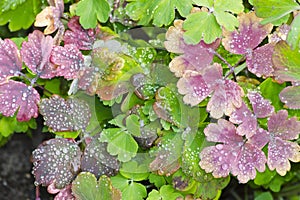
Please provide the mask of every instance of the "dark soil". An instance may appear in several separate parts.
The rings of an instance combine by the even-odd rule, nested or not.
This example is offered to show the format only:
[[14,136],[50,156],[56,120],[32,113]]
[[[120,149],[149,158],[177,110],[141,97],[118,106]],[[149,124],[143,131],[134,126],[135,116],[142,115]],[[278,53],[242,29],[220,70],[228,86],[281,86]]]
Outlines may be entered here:
[[[10,140],[4,146],[0,147],[0,200],[35,200],[35,193],[34,178],[31,173],[32,168],[32,164],[30,160],[31,156],[31,152],[44,140],[49,136],[43,133],[33,133],[32,138],[25,134],[14,134]],[[40,193],[41,191],[41,200],[47,200],[54,199],[46,191],[46,189],[42,187]]]

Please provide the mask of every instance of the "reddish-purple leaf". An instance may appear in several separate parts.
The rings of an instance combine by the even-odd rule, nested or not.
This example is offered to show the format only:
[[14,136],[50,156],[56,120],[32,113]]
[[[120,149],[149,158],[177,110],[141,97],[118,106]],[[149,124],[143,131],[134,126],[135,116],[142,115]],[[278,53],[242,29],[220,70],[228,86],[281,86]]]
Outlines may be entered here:
[[166,33],[166,37],[167,41],[164,43],[167,50],[171,52],[184,54],[180,56],[173,59],[169,66],[171,71],[174,72],[177,77],[182,77],[185,71],[190,70],[200,72],[204,69],[211,64],[214,55],[213,51],[219,46],[220,40],[218,39],[214,42],[210,44],[207,44],[202,41],[198,44],[194,45],[189,45],[184,42],[183,36],[182,21],[178,20],[174,22],[174,26],[171,26]]
[[246,54],[246,60],[247,66],[249,71],[253,73],[257,76],[259,77],[263,76],[264,77],[271,77],[274,70],[273,68],[272,57],[274,49],[274,45],[272,42],[261,47],[256,48],[252,53]]
[[53,39],[50,35],[45,37],[43,33],[37,30],[36,29],[33,33],[29,34],[28,38],[28,42],[24,41],[22,45],[21,52],[22,58],[24,62],[32,72],[36,74],[42,78],[52,78],[56,75],[54,65],[49,61],[53,45]]
[[[213,176],[216,178],[224,177],[228,176],[230,172],[237,177],[237,179],[242,183],[247,183],[250,179],[254,179],[256,175],[256,170],[261,172],[265,170],[266,158],[264,154],[261,150],[263,144],[264,143],[260,142],[258,147],[252,140],[248,138],[244,139],[241,135],[237,135],[236,128],[232,123],[223,119],[219,119],[217,124],[212,123],[207,126],[204,130],[206,136],[208,141],[211,141],[219,143],[214,146],[204,148],[200,154],[201,159],[199,164],[207,173],[212,172]],[[260,130],[257,134],[261,134]]]
[[65,100],[57,95],[53,95],[50,99],[43,99],[39,105],[40,111],[44,118],[46,125],[55,132],[70,131],[84,130],[88,124],[91,116],[90,110],[88,105],[85,101],[78,99],[72,98]]
[[234,111],[230,116],[229,120],[233,123],[238,124],[240,125],[237,128],[237,134],[241,135],[242,136],[246,135],[247,138],[249,138],[256,133],[257,127],[257,120],[255,116],[248,108],[245,104],[246,103],[242,103],[242,106]]
[[82,27],[79,22],[79,17],[77,16],[75,16],[71,18],[68,23],[68,28],[71,30],[67,30],[64,35],[64,43],[67,44],[74,44],[78,49],[83,50],[91,50],[93,46],[93,44],[96,38],[97,31],[94,29],[89,29],[87,30],[82,28]]
[[236,31],[230,32],[224,29],[223,35],[225,36],[222,41],[223,44],[226,50],[230,51],[231,53],[238,54],[246,54],[251,53],[253,49],[257,47],[262,41],[271,31],[273,26],[272,24],[262,25],[260,24],[261,18],[256,17],[255,13],[254,12],[250,12],[248,13],[243,13],[238,16],[238,19],[240,23],[238,31]]
[[33,165],[34,165],[32,174],[33,173],[35,177],[35,184],[37,185],[42,184],[43,186],[47,186],[54,183],[54,188],[61,189],[67,186],[73,179],[78,172],[80,168],[80,163],[81,153],[80,149],[76,143],[67,139],[60,138],[56,138],[44,142],[35,149],[32,154]]
[[78,77],[78,73],[81,68],[83,67],[84,61],[83,55],[81,53],[75,45],[69,44],[63,47],[61,46],[55,46],[52,51],[51,58],[51,62],[57,65],[58,65],[56,70],[57,76],[63,76],[67,79],[74,79]]
[[288,119],[288,112],[285,110],[280,110],[277,114],[273,114],[270,118],[268,122],[269,137],[268,156],[268,165],[271,170],[275,169],[280,175],[285,176],[286,172],[290,170],[290,165],[289,160],[296,162],[300,162],[300,146],[296,143],[287,140],[293,140],[299,138],[300,128],[300,121],[298,121],[296,117],[291,117],[293,118]]
[[269,43],[274,43],[274,44],[282,40],[284,40],[284,42],[287,38],[287,36],[290,30],[290,26],[286,24],[282,24],[281,26],[277,27],[275,32],[272,33],[269,37]]
[[237,83],[230,80],[224,80],[220,79],[216,81],[215,86],[214,85],[215,90],[210,100],[207,105],[207,111],[210,112],[211,117],[215,118],[219,118],[223,116],[223,114],[230,116],[233,111],[242,106],[242,101],[243,103],[242,97],[244,96],[244,92],[243,90]]
[[68,186],[59,191],[59,192],[54,198],[54,200],[75,200],[75,196],[74,198],[71,188],[72,184],[69,184]]
[[18,121],[27,121],[31,119],[32,117],[36,118],[38,115],[38,108],[37,104],[38,104],[40,100],[40,96],[36,90],[31,86],[28,86],[24,83],[11,80],[8,80],[10,81],[0,84],[0,112],[5,116],[13,116],[18,109],[18,112],[16,116],[16,117]]
[[291,86],[284,88],[279,95],[280,99],[288,108],[293,109],[300,109],[300,86]]
[[6,80],[10,77],[15,76],[17,76],[19,71],[22,69],[22,62],[20,58],[18,53],[18,49],[15,43],[9,39],[1,40],[0,38],[0,83]]
[[101,76],[97,67],[86,67],[79,71],[78,78],[78,88],[87,92],[87,94],[91,95],[95,95],[96,91],[97,91],[98,83],[101,78]]
[[252,106],[253,110],[254,113],[257,118],[264,118],[268,117],[274,112],[274,108],[271,104],[270,100],[266,100],[262,97],[260,93],[256,91],[249,91],[247,95],[248,99],[249,99]]
[[120,164],[116,157],[111,155],[107,152],[107,143],[100,142],[98,137],[96,137],[86,146],[81,162],[81,167],[82,171],[87,171],[93,173],[98,179],[101,175],[114,176],[119,171],[120,165]]

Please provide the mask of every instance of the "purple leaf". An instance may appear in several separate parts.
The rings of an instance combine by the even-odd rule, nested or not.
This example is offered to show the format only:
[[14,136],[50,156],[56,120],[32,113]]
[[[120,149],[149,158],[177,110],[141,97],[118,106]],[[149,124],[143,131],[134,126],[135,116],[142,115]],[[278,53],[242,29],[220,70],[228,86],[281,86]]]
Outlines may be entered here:
[[81,167],[82,171],[87,171],[92,173],[97,177],[99,177],[104,174],[108,176],[114,176],[119,171],[120,165],[120,164],[116,157],[111,155],[107,152],[107,143],[100,142],[98,138],[93,138],[91,142],[86,146],[81,162]]
[[56,75],[54,65],[49,61],[53,45],[53,39],[50,35],[45,37],[43,33],[37,30],[36,29],[33,33],[29,34],[28,38],[28,42],[23,42],[21,50],[22,59],[29,69],[34,73],[38,75],[42,78],[52,78]]
[[95,95],[96,91],[97,91],[98,83],[101,77],[100,72],[99,74],[99,69],[95,67],[86,67],[79,71],[78,78],[78,88],[87,92],[87,94],[91,95]]
[[263,40],[271,31],[273,26],[272,24],[262,25],[260,24],[261,18],[256,17],[255,13],[254,12],[250,12],[248,13],[243,13],[238,16],[238,19],[240,23],[238,31],[236,31],[230,32],[224,29],[223,35],[225,36],[222,41],[223,44],[226,50],[230,51],[231,53],[238,54],[244,54],[251,53],[251,51],[259,45]]
[[268,117],[274,112],[274,108],[271,104],[270,100],[266,100],[262,97],[260,93],[255,91],[249,91],[247,95],[250,102],[252,106],[253,110],[254,113],[257,118],[264,118]]
[[59,191],[59,192],[54,198],[54,200],[75,200],[75,196],[74,198],[71,188],[72,184],[69,184],[68,186]]
[[57,95],[53,95],[50,99],[43,99],[39,105],[40,111],[44,118],[46,125],[55,132],[68,131],[73,131],[84,130],[88,124],[91,116],[90,112],[89,107],[85,101],[77,99],[68,99],[67,101]]
[[64,35],[64,43],[67,44],[74,44],[78,49],[83,50],[91,50],[93,46],[93,44],[96,38],[97,31],[94,29],[89,29],[87,30],[82,28],[82,27],[79,22],[79,17],[77,16],[75,16],[71,18],[68,23],[68,26],[70,30],[67,30]]
[[1,40],[0,38],[0,83],[6,80],[10,77],[15,76],[17,76],[19,71],[22,69],[22,62],[20,58],[18,53],[18,49],[15,43],[9,39]]
[[51,58],[51,62],[57,65],[58,65],[56,70],[57,76],[63,76],[67,79],[73,79],[77,78],[78,74],[78,71],[83,67],[84,61],[83,56],[80,51],[79,51],[75,45],[68,44],[63,47],[61,46],[55,46],[52,51]]
[[43,186],[47,186],[54,183],[54,188],[61,189],[65,187],[72,181],[74,177],[78,172],[80,168],[80,163],[81,153],[80,149],[76,143],[67,139],[60,138],[56,138],[44,142],[35,149],[32,154],[33,164],[33,173],[35,177],[35,184],[37,185],[42,184]]
[[272,33],[269,37],[269,41],[270,43],[274,43],[274,44],[282,40],[284,40],[284,42],[287,38],[287,36],[290,31],[290,26],[286,24],[282,24],[281,26],[277,27],[275,32]]
[[245,104],[246,103],[242,103],[242,107],[238,108],[231,114],[229,119],[232,123],[239,124],[239,125],[237,128],[237,133],[242,136],[246,135],[247,138],[249,138],[256,133],[257,127],[257,120],[255,116],[248,108]]
[[251,53],[247,54],[246,57],[246,61],[249,71],[256,75],[256,76],[261,77],[261,76],[268,77],[272,76],[272,74],[274,70],[273,68],[272,57],[274,49],[274,44],[272,43],[270,43],[263,46],[257,48]]
[[291,142],[286,140],[293,140],[298,138],[300,131],[300,121],[298,121],[296,117],[291,117],[293,118],[288,119],[288,112],[285,110],[280,110],[277,114],[273,114],[270,118],[268,122],[268,128],[270,135],[269,135],[268,158],[268,165],[271,170],[275,169],[280,175],[285,176],[286,172],[290,170],[290,165],[289,160],[296,162],[300,162],[300,146],[295,142]]
[[[266,158],[264,154],[261,150],[263,143],[259,143],[260,147],[251,142],[256,141],[254,140],[252,141],[247,138],[245,139],[241,136],[237,134],[235,126],[231,123],[223,119],[219,119],[217,124],[212,123],[207,126],[204,130],[206,136],[208,141],[211,141],[219,143],[214,146],[204,148],[200,154],[200,165],[207,173],[211,171],[215,178],[226,177],[231,173],[236,176],[238,180],[242,183],[247,183],[250,179],[254,179],[256,175],[256,169],[261,172],[265,170]],[[261,132],[256,133],[260,134]]]
[[219,39],[210,44],[207,44],[202,41],[196,45],[189,45],[184,42],[183,36],[182,21],[178,20],[174,22],[174,26],[171,26],[166,33],[166,37],[167,41],[164,43],[167,50],[174,53],[184,54],[174,58],[169,66],[171,71],[174,72],[177,77],[182,77],[185,71],[190,70],[200,72],[204,69],[211,64],[214,54],[211,50],[215,50],[218,47],[220,43]]
[[38,109],[37,104],[38,104],[40,100],[40,96],[36,90],[31,86],[28,86],[24,83],[11,80],[8,80],[10,81],[0,84],[0,112],[5,116],[13,116],[18,109],[17,117],[16,115],[16,117],[18,121],[27,121],[31,119],[32,117],[36,118],[38,115]]
[[211,117],[218,119],[219,118],[223,116],[223,114],[227,115],[228,117],[234,111],[238,108],[242,106],[242,101],[243,103],[242,97],[244,96],[244,92],[243,90],[237,83],[230,80],[217,80],[214,86],[215,90],[212,96],[207,105],[207,111],[210,112]]
[[300,86],[288,86],[281,91],[279,95],[280,99],[288,108],[293,109],[300,109]]

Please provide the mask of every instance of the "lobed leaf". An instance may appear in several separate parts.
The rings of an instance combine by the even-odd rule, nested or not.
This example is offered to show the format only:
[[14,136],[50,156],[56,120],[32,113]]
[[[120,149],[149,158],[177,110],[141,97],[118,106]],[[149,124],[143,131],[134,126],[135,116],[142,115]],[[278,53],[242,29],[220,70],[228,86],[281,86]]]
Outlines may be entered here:
[[73,98],[66,100],[57,95],[53,95],[50,99],[43,99],[39,105],[40,111],[44,118],[46,124],[49,128],[55,132],[68,131],[73,131],[84,130],[87,126],[89,122],[91,114],[89,108],[89,107],[85,101]]
[[77,200],[83,200],[103,200],[101,199],[112,200],[121,199],[121,195],[120,191],[114,188],[111,183],[110,179],[106,176],[105,175],[100,177],[98,181],[94,175],[88,172],[81,172],[72,183],[72,191]]
[[293,109],[300,109],[300,86],[291,86],[284,88],[279,95],[280,99],[288,108]]
[[3,39],[5,40],[0,39],[0,83],[6,80],[10,77],[15,76],[17,76],[19,71],[21,71],[22,67],[22,62],[20,57],[18,53],[18,49],[16,45],[12,40],[8,39]]
[[80,149],[76,143],[72,141],[65,139],[60,138],[56,138],[44,142],[36,149],[32,152],[33,168],[33,173],[35,177],[35,184],[37,185],[42,184],[43,186],[47,186],[54,183],[54,188],[61,189],[69,184],[80,169],[80,163],[81,153]]
[[291,49],[296,49],[297,47],[297,50],[300,46],[300,15],[297,15],[293,20],[292,24],[291,25],[290,30],[287,36],[287,40],[288,44],[293,48]]
[[25,0],[4,0],[0,2],[0,14],[2,14],[4,12],[15,9],[16,7],[25,2]]
[[36,118],[38,115],[38,108],[37,104],[38,104],[40,100],[40,96],[36,90],[31,86],[27,86],[26,84],[12,80],[8,80],[10,81],[0,84],[0,112],[5,116],[13,116],[17,111],[16,117],[18,121],[29,121],[32,117]]
[[56,76],[62,76],[67,79],[74,79],[78,77],[78,73],[81,68],[82,68],[84,64],[84,60],[83,56],[76,46],[72,44],[66,44],[64,47],[60,46],[56,46],[52,49],[51,58],[50,57],[51,62],[57,65],[58,65],[56,69]]
[[53,45],[53,39],[50,35],[45,37],[43,33],[41,31],[35,30],[34,32],[28,35],[28,42],[22,42],[21,55],[24,62],[31,71],[36,74],[42,78],[53,78],[56,74],[54,66],[50,61],[50,56],[52,51]]
[[248,92],[247,96],[252,106],[253,110],[254,113],[257,118],[265,118],[271,116],[271,115],[274,111],[274,107],[271,104],[270,100],[267,100],[263,98],[259,92],[253,91],[249,91],[251,92]]
[[222,35],[226,36],[222,39],[222,44],[224,45],[225,49],[232,53],[237,54],[251,54],[252,50],[258,46],[263,40],[271,31],[273,26],[271,24],[265,25],[261,25],[260,23],[262,19],[261,19],[257,17],[256,16],[254,12],[251,12],[247,13],[241,13],[238,17],[239,22],[240,22],[238,31],[228,32],[230,31],[224,30]]
[[84,151],[81,161],[81,167],[82,171],[85,171],[93,173],[96,177],[99,177],[103,175],[110,176],[115,176],[118,171],[120,167],[120,164],[118,160],[107,152],[107,144],[100,141],[98,137],[94,137],[91,142],[87,145]]
[[96,39],[97,29],[85,29],[80,25],[79,21],[79,17],[75,16],[71,18],[68,23],[68,28],[71,30],[66,30],[64,36],[64,44],[74,44],[78,49],[83,50],[91,50],[93,46],[95,39]]

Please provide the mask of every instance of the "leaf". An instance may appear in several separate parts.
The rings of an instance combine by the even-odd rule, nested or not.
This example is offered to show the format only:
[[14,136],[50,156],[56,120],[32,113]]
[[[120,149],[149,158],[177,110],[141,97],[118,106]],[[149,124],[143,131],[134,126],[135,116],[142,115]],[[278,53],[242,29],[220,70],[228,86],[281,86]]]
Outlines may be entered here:
[[27,0],[4,0],[0,2],[0,15],[4,12],[11,10],[13,10],[18,6],[26,1]]
[[291,109],[300,109],[300,86],[291,86],[284,88],[279,95],[280,99],[285,105],[286,106]]
[[108,129],[104,129],[101,135],[100,141],[108,143],[107,150],[111,155],[117,155],[117,159],[122,162],[127,162],[137,155],[138,145],[134,139],[128,132],[123,130],[120,128],[110,128]]
[[[187,31],[184,33],[184,41],[188,44],[198,44],[202,38],[205,43],[209,44],[213,42],[218,38],[220,38],[222,34],[222,30],[221,27],[216,20],[215,16],[213,14],[206,12],[197,12],[191,14],[187,16],[186,20],[184,21],[183,28],[183,29]],[[199,26],[199,22],[201,22],[201,26]]]
[[56,65],[58,65],[56,69],[56,76],[62,76],[67,79],[74,79],[78,77],[78,73],[80,69],[84,66],[84,61],[83,56],[79,50],[76,46],[71,44],[68,44],[63,47],[61,46],[56,46],[52,49],[50,61]]
[[256,16],[254,12],[251,12],[247,13],[241,13],[238,17],[239,23],[239,29],[231,32],[226,30],[223,31],[223,35],[226,36],[222,39],[222,43],[225,48],[225,49],[234,54],[247,54],[251,53],[249,49],[253,49],[257,47],[263,40],[271,31],[273,26],[271,25],[273,24],[261,25],[260,23],[262,19],[261,19],[257,17]]
[[253,5],[255,10],[258,17],[265,18],[267,18],[262,21],[262,24],[265,24],[274,22],[287,15],[293,11],[299,9],[300,7],[298,3],[292,0],[284,0],[279,2],[276,0],[261,1],[259,0],[253,0]]
[[162,1],[156,0],[152,1],[138,0],[130,0],[128,5],[127,5],[125,9],[130,17],[130,18],[138,22],[139,25],[148,25],[153,18],[153,25],[160,27],[164,25],[168,25],[174,20],[175,16],[175,9],[177,9],[180,15],[184,17],[188,15],[192,8],[192,1],[190,0],[160,0]]
[[109,176],[113,176],[116,175],[119,170],[120,166],[120,164],[118,160],[107,152],[107,144],[102,142],[100,142],[99,137],[93,137],[91,142],[87,145],[84,151],[83,155],[81,159],[81,167],[82,171],[85,171],[93,173],[96,177],[99,177],[103,175]]
[[22,43],[21,54],[23,61],[31,71],[35,74],[36,74],[42,78],[52,78],[56,75],[54,65],[50,62],[50,58],[53,45],[53,39],[50,35],[45,37],[43,33],[41,31],[35,30],[34,32],[28,35],[28,42],[24,42]]
[[274,171],[270,171],[268,167],[267,167],[265,171],[263,172],[258,172],[255,179],[254,178],[254,183],[257,185],[264,185],[269,184],[276,175],[276,172]]
[[130,133],[134,136],[141,136],[140,124],[139,117],[137,115],[133,114],[131,115],[129,115],[126,119],[126,127],[129,132]]
[[95,40],[96,40],[96,33],[99,31],[96,29],[83,29],[79,22],[79,17],[77,16],[75,16],[71,18],[68,23],[68,28],[71,30],[66,30],[64,36],[64,44],[74,44],[78,49],[83,50],[91,50]]
[[16,5],[15,9],[6,10],[5,12],[0,13],[0,25],[4,25],[8,23],[10,24],[8,26],[10,31],[17,31],[23,29],[28,29],[33,23],[35,19],[36,14],[41,10],[42,2],[39,0],[27,0],[20,4]]
[[285,81],[299,81],[300,79],[299,71],[300,69],[300,54],[298,50],[299,49],[292,50],[290,46],[284,41],[279,41],[276,45],[274,49],[273,59],[274,67],[274,73],[273,73],[276,79],[282,82]]
[[97,20],[103,23],[107,21],[109,17],[110,9],[111,9],[107,1],[108,0],[81,0],[77,5],[76,11],[76,15],[80,16],[80,20],[79,18],[80,23],[84,29],[93,28],[95,28],[97,24]]
[[157,199],[163,200],[176,199],[180,197],[184,198],[183,197],[182,194],[181,194],[174,189],[171,185],[163,185],[160,189],[159,191],[155,190],[152,190],[149,194],[147,200],[159,200]]
[[281,110],[277,113],[272,115],[268,122],[268,128],[270,135],[270,140],[268,148],[268,159],[267,163],[271,171],[272,170],[276,169],[277,173],[283,176],[290,170],[290,164],[289,160],[296,162],[300,162],[300,146],[296,143],[288,140],[293,140],[299,138],[300,126],[300,121],[298,121],[296,117],[291,117],[293,118],[288,119],[288,112],[285,110]]
[[42,184],[43,186],[47,186],[54,183],[54,188],[61,189],[70,183],[79,170],[80,168],[80,163],[81,153],[80,149],[77,144],[73,141],[68,140],[60,138],[55,139],[51,139],[44,142],[36,149],[32,152],[33,168],[33,173],[35,177],[35,184],[37,185]]
[[18,54],[18,49],[16,45],[12,40],[8,39],[3,39],[5,40],[0,39],[0,71],[1,69],[0,76],[0,83],[6,80],[10,77],[14,76],[18,76],[18,73],[21,71],[22,67],[22,62],[20,57]]
[[292,22],[290,30],[287,36],[287,40],[288,44],[293,48],[291,49],[296,49],[297,47],[297,50],[300,46],[300,15],[297,15],[293,20],[293,22]]
[[122,196],[121,195],[120,191],[119,191],[113,187],[112,186],[110,179],[106,176],[101,176],[98,181],[94,175],[88,172],[81,172],[72,183],[72,191],[77,200],[100,200],[104,199],[111,200],[118,199]]
[[74,98],[70,98],[66,100],[57,95],[53,95],[50,99],[42,99],[41,103],[39,104],[40,112],[43,116],[46,124],[49,128],[55,132],[73,131],[84,130],[87,126],[89,122],[91,114],[88,106],[85,101],[78,99]]
[[140,165],[137,161],[133,160],[122,164],[122,166],[120,170],[120,174],[126,178],[135,181],[140,181],[145,180],[147,179],[149,175],[149,171],[148,167],[146,163],[141,163]]
[[254,200],[273,200],[273,197],[271,193],[269,192],[264,192],[256,196]]
[[37,104],[38,104],[40,100],[40,96],[36,90],[31,86],[28,86],[24,83],[11,80],[8,80],[10,81],[0,84],[0,112],[5,116],[13,116],[16,112],[18,109],[17,116],[17,120],[20,121],[29,121],[32,117],[36,118],[38,115],[38,109]]
[[166,180],[163,176],[157,175],[153,173],[150,173],[150,174],[148,178],[150,183],[152,183],[158,188],[162,187],[162,186],[166,185]]
[[271,116],[271,115],[274,111],[274,107],[272,106],[270,101],[266,99],[263,98],[259,92],[253,91],[249,91],[247,95],[250,102],[252,106],[254,114],[255,114],[257,118],[265,118]]
[[166,134],[162,139],[162,140],[158,146],[158,148],[153,150],[150,154],[155,156],[155,159],[151,162],[149,166],[151,171],[156,171],[160,175],[164,175],[169,176],[179,169],[180,167],[179,158],[180,160],[183,145],[183,141],[180,134],[171,132],[167,132],[164,134]]

